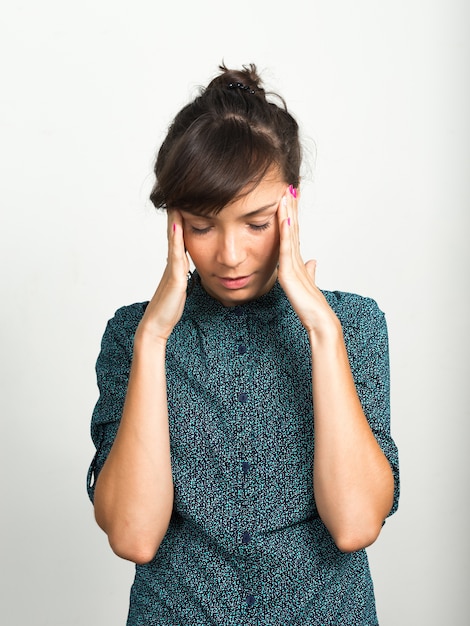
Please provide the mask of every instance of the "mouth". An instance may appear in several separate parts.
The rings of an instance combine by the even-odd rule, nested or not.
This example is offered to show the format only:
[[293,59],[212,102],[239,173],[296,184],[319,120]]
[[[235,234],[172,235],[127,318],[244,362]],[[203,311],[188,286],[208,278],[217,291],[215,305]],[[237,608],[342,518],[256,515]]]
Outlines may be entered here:
[[251,279],[251,275],[246,276],[233,277],[217,277],[219,281],[225,288],[230,289],[239,289],[245,287]]

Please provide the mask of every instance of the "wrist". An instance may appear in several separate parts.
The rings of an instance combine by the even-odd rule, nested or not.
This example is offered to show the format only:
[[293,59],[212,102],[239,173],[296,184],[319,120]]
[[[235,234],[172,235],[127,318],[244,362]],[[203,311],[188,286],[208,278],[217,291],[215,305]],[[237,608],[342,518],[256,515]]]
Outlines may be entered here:
[[167,343],[168,337],[157,332],[141,322],[136,331],[134,338],[134,351],[157,350],[161,350],[165,351]]
[[321,324],[317,324],[307,329],[307,330],[311,346],[328,345],[334,345],[339,343],[343,343],[343,333],[341,323],[333,312],[332,315],[327,317]]

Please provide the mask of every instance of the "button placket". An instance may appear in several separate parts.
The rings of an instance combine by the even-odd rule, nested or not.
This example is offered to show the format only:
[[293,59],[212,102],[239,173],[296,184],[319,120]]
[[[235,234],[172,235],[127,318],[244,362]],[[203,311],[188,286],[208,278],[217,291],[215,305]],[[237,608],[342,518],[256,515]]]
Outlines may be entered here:
[[252,397],[251,366],[249,336],[249,321],[242,307],[234,307],[232,321],[234,345],[234,382],[233,389],[235,405],[236,420],[239,427],[238,433],[239,449],[239,462],[236,472],[238,484],[239,502],[238,536],[237,540],[240,559],[239,566],[243,573],[242,575],[244,590],[243,602],[247,612],[247,619],[249,612],[255,619],[258,591],[256,570],[253,569],[254,531],[253,523],[254,519],[256,497],[254,480],[252,424],[250,419],[251,405],[257,399]]

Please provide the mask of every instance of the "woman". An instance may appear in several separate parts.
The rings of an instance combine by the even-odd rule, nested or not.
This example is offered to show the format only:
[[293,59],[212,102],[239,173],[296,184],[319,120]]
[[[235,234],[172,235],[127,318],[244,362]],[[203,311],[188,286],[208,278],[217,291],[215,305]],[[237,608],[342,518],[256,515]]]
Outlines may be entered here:
[[[253,64],[235,72],[221,65],[219,75],[177,115],[158,154],[155,168],[156,182],[150,199],[168,212],[168,260],[152,301],[120,308],[107,326],[97,367],[100,396],[93,415],[92,434],[97,450],[90,471],[90,492],[98,522],[116,554],[137,564],[127,625],[347,625],[377,625],[373,588],[364,548],[376,539],[386,517],[396,509],[398,497],[398,453],[390,435],[387,331],[383,315],[373,300],[352,294],[320,291],[315,285],[315,261],[304,262],[300,254],[298,216],[300,149],[297,124],[280,98],[265,93]],[[188,254],[197,269],[188,281]]]

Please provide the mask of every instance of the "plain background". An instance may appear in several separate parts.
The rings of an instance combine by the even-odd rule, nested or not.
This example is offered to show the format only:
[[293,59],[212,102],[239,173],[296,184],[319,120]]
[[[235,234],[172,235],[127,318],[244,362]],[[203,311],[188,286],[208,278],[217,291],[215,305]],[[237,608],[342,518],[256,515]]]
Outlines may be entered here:
[[216,73],[219,61],[235,66],[255,61],[269,87],[282,93],[301,125],[307,156],[301,210],[304,259],[318,258],[318,286],[372,295],[386,313],[391,343],[393,431],[401,455],[402,495],[399,511],[387,523],[377,543],[369,550],[381,626],[464,626],[469,624],[468,461],[468,307],[469,99],[468,77],[470,4],[455,0],[292,0],[288,3],[239,0],[229,5],[209,0],[189,3],[151,1],[85,0],[79,2],[18,0],[2,3],[0,22],[1,84],[1,373],[1,623],[10,626],[105,626],[125,623],[133,565],[115,558],[95,522],[85,490],[85,474],[94,451],[89,435],[89,419],[97,394],[93,368],[106,322],[121,305],[151,297],[165,261],[165,217],[154,212],[148,200],[154,155],[174,114]]

